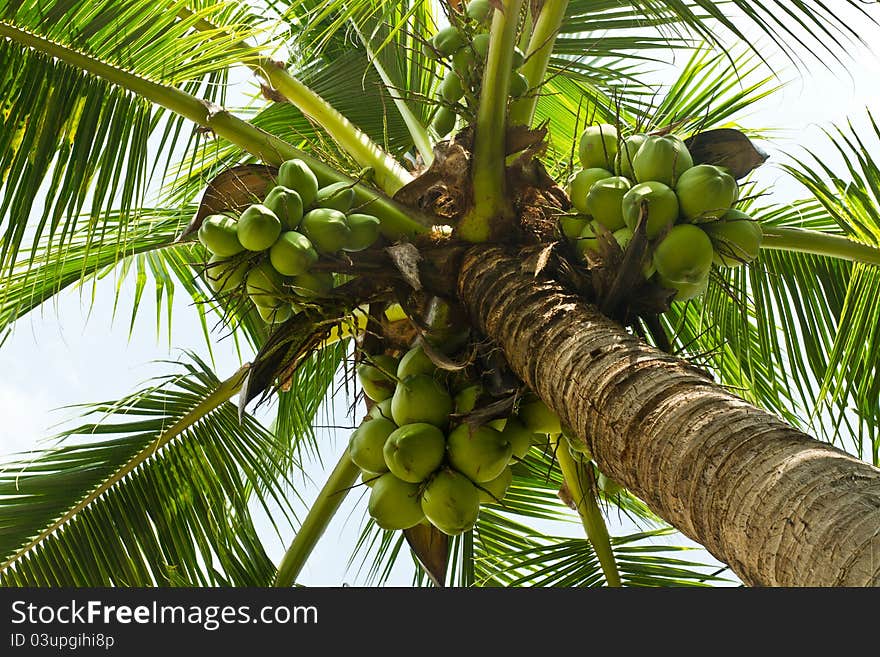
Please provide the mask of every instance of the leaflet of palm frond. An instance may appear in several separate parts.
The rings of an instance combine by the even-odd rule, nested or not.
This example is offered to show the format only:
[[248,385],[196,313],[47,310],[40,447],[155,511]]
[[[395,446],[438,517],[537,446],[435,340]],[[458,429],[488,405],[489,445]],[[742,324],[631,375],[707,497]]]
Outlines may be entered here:
[[729,128],[721,128],[698,133],[685,140],[686,144],[695,164],[709,164],[727,168],[733,177],[739,180],[761,165],[769,158],[768,154],[756,146],[748,137],[738,130]]
[[212,214],[228,211],[240,211],[264,198],[277,177],[277,167],[257,164],[244,164],[227,169],[212,179],[208,184],[202,196],[198,209],[191,222],[175,241],[181,242],[198,232],[204,218]]
[[403,531],[407,542],[428,576],[436,586],[443,587],[446,580],[448,566],[449,544],[449,537],[432,525],[419,524]]

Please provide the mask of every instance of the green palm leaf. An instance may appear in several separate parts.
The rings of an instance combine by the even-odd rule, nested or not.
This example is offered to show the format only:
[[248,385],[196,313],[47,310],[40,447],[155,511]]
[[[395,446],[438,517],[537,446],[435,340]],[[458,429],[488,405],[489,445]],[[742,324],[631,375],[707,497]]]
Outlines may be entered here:
[[267,585],[275,570],[265,553],[251,518],[251,495],[260,506],[289,509],[280,486],[285,477],[272,457],[276,452],[273,437],[248,415],[239,424],[237,407],[226,400],[237,390],[242,374],[222,384],[204,363],[194,356],[180,374],[166,377],[155,384],[119,401],[87,406],[84,414],[103,416],[61,433],[62,445],[32,453],[6,465],[0,478],[0,579],[7,585],[164,585],[178,578],[197,585]]

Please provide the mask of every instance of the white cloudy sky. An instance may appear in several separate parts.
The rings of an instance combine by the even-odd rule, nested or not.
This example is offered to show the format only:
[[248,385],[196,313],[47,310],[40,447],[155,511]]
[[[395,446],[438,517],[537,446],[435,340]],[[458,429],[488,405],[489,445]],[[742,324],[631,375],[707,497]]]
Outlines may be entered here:
[[[151,376],[167,370],[152,361],[177,357],[183,347],[208,357],[200,327],[182,293],[174,301],[173,335],[169,338],[163,321],[161,334],[157,336],[155,310],[149,288],[131,337],[128,330],[132,283],[125,284],[115,319],[112,304],[114,281],[110,279],[100,282],[95,292],[96,303],[89,309],[92,290],[65,292],[56,302],[20,321],[11,337],[0,350],[0,456],[31,448],[50,433],[50,426],[71,417],[71,411],[54,411],[63,405],[117,398]],[[775,141],[768,149],[774,157],[761,174],[765,182],[774,182],[778,200],[797,199],[801,191],[772,166],[786,152],[805,145],[832,162],[836,160],[820,129],[851,118],[856,125],[865,125],[866,107],[880,112],[880,60],[866,48],[852,48],[846,71],[829,62],[830,70],[812,63],[809,72],[797,74],[780,59],[773,59],[782,80],[790,80],[784,91],[767,100],[742,120],[744,124],[779,128]],[[332,585],[364,581],[344,566],[366,504],[354,494],[317,548],[300,581],[307,584]],[[237,367],[238,357],[227,340],[214,346],[218,374],[231,373]],[[329,433],[324,437],[335,444],[326,454],[339,454],[347,439],[345,432]],[[867,43],[880,43],[880,28],[858,22]],[[279,558],[284,547],[267,528],[267,540],[272,558]],[[391,583],[408,584],[411,570],[405,566],[396,572]],[[310,472],[319,483],[323,472],[317,464]],[[316,485],[303,487],[306,498],[315,495]],[[844,8],[843,0],[832,0],[831,5]]]

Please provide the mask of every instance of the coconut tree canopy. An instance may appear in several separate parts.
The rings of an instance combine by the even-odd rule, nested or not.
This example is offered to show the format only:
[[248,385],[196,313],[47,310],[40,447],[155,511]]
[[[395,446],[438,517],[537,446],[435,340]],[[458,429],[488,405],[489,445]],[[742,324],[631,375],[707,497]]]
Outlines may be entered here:
[[[240,370],[220,373],[194,352],[169,367],[167,375],[120,399],[89,404],[52,446],[12,458],[0,472],[0,582],[10,585],[292,585],[348,491],[363,491],[361,539],[346,548],[381,583],[398,560],[417,560],[416,584],[485,586],[704,585],[735,578],[752,585],[876,585],[880,492],[878,292],[880,288],[880,128],[828,127],[827,136],[844,162],[838,169],[811,152],[793,152],[781,166],[805,191],[797,203],[778,202],[758,178],[772,134],[744,117],[780,89],[772,62],[845,68],[853,53],[866,48],[858,25],[876,25],[880,13],[857,0],[842,2],[858,22],[823,6],[786,0],[482,2],[296,0],[286,3],[120,1],[0,2],[0,88],[4,120],[0,132],[0,337],[63,292],[113,274],[138,276],[131,317],[143,311],[142,290],[154,280],[159,310],[176,289],[191,297],[208,345],[232,336],[244,352]],[[359,426],[341,455],[315,430],[317,409],[344,388]],[[295,514],[307,454],[335,464],[305,516]],[[654,539],[677,531],[705,546],[724,566],[717,571]],[[255,517],[266,513],[291,542],[283,558],[273,563]],[[622,511],[643,530],[613,537],[606,520]],[[679,64],[670,83],[657,85],[655,71],[674,56]],[[567,519],[583,526],[576,538],[557,528]]]

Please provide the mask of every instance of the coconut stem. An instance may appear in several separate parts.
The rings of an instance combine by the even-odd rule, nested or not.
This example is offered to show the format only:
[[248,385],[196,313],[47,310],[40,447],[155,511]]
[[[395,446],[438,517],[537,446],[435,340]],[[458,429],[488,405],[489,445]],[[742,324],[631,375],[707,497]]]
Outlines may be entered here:
[[360,472],[359,468],[353,463],[346,448],[341,458],[318,495],[280,563],[274,586],[279,587],[288,587],[294,584],[308,558],[355,482]]
[[[241,61],[258,75],[262,77],[305,115],[323,128],[360,166],[372,168],[375,172],[375,179],[380,188],[390,196],[412,180],[412,176],[389,154],[319,95],[288,72],[281,63],[260,55],[244,54]],[[204,19],[197,19],[194,24],[195,29],[219,35],[222,30]],[[245,53],[253,53],[255,49],[242,41],[232,47]],[[194,12],[183,8],[178,10],[178,16],[185,18],[195,17]]]
[[533,120],[539,96],[538,90],[545,77],[557,34],[562,24],[569,2],[568,0],[558,0],[544,3],[536,22],[526,52],[526,60],[521,71],[529,81],[529,87],[533,92],[522,98],[518,99],[511,104],[510,115],[510,124],[530,124]]
[[432,222],[362,184],[355,184],[354,180],[279,138],[235,116],[225,109],[173,87],[156,83],[112,65],[6,23],[0,22],[0,35],[104,79],[211,130],[215,134],[238,146],[268,164],[277,165],[288,159],[299,158],[306,162],[315,173],[320,183],[343,182],[353,185],[357,204],[382,219],[382,233],[393,239],[405,236],[414,236],[430,232]]
[[622,585],[608,530],[589,480],[583,481],[588,475],[570,454],[568,443],[564,436],[560,435],[553,438],[553,446],[568,490],[575,503],[588,538],[596,554],[605,576],[608,587],[618,587]]
[[517,40],[517,31],[523,0],[507,0],[503,11],[493,11],[489,51],[485,65],[475,131],[472,177],[473,191],[473,208],[459,223],[456,229],[457,236],[468,242],[485,242],[493,237],[493,222],[512,215],[512,208],[505,190],[505,149],[507,104],[512,73],[514,50]]
[[809,253],[824,256],[833,257],[880,266],[880,249],[870,245],[857,242],[843,236],[830,234],[799,228],[791,228],[761,225],[763,236],[761,248]]

